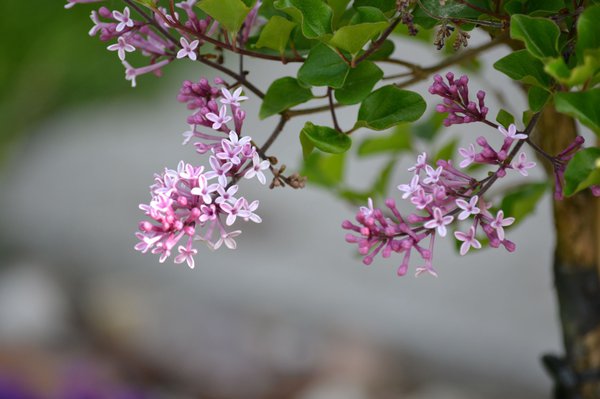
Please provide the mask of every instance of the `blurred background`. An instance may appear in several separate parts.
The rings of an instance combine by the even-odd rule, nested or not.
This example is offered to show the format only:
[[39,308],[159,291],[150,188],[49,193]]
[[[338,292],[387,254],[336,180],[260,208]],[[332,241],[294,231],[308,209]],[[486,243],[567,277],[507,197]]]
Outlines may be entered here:
[[[201,165],[205,160],[181,144],[187,110],[174,100],[182,80],[217,76],[191,60],[166,67],[164,77],[144,76],[132,90],[116,54],[106,51],[107,44],[88,36],[90,7],[79,5],[64,11],[62,0],[35,2],[0,1],[0,281],[0,399],[51,398],[232,398],[354,399],[373,398],[442,399],[547,398],[552,385],[540,367],[540,354],[561,351],[550,271],[553,238],[549,198],[543,199],[532,217],[509,233],[518,251],[483,250],[460,259],[450,239],[438,243],[434,262],[441,277],[396,278],[397,259],[379,260],[367,268],[344,241],[341,221],[353,217],[354,208],[314,185],[298,191],[268,188],[248,183],[244,186],[249,198],[260,199],[263,224],[244,226],[236,251],[202,252],[195,270],[134,252],[135,232],[142,214],[137,205],[148,200],[153,174],[182,160]],[[526,106],[522,93],[490,65],[509,49],[500,47],[483,56],[472,86],[502,93],[489,101],[491,110],[500,105],[518,114]],[[306,119],[292,120],[271,152],[292,171],[302,168],[297,135]],[[251,78],[264,90],[275,77],[294,75],[297,67],[246,60]],[[351,160],[346,179],[358,189],[368,187],[385,159]],[[439,58],[432,45],[397,40],[396,55],[427,65]],[[247,131],[260,143],[273,128],[274,120],[258,121],[259,100],[247,101]],[[467,142],[480,134],[478,127],[446,129],[436,146],[452,138]],[[417,154],[407,154],[393,171],[392,187],[409,179],[407,169]],[[348,107],[340,115],[342,126],[351,127],[357,109]],[[414,87],[432,105],[425,83]],[[330,116],[321,114],[310,120],[328,125]],[[472,45],[487,40],[474,34]]]

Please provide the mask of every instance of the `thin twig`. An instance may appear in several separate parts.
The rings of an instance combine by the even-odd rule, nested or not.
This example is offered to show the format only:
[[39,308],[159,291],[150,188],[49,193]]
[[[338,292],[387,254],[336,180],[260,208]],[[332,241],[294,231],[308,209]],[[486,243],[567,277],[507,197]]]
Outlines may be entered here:
[[333,91],[331,87],[328,87],[328,89],[327,93],[329,104],[329,108],[331,112],[333,123],[335,129],[340,132],[342,131],[338,123],[337,117],[336,116],[334,103],[332,93]]

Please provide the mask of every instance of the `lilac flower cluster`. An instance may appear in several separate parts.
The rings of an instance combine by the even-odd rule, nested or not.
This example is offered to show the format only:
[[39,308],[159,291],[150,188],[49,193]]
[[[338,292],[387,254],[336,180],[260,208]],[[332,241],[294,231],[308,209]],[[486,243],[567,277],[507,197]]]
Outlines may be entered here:
[[[347,242],[356,244],[365,264],[369,265],[380,252],[385,259],[393,252],[404,253],[403,259],[397,271],[399,276],[407,273],[412,252],[417,252],[425,264],[416,269],[416,276],[425,272],[437,276],[432,264],[435,236],[445,237],[448,233],[448,226],[457,221],[471,223],[465,231],[454,231],[454,237],[461,243],[460,254],[464,255],[472,248],[480,249],[482,245],[476,234],[481,233],[487,238],[490,247],[496,248],[502,245],[510,252],[515,251],[515,244],[506,238],[504,228],[513,224],[516,219],[504,216],[504,210],[497,210],[494,214],[490,212],[491,204],[484,200],[483,195],[496,180],[506,176],[506,169],[513,169],[524,176],[537,164],[528,160],[524,152],[517,153],[522,144],[528,137],[527,132],[518,132],[516,125],[512,124],[506,128],[497,125],[498,130],[504,139],[500,148],[493,148],[483,136],[476,139],[479,150],[472,144],[458,150],[463,159],[459,164],[459,168],[466,168],[475,163],[495,166],[496,170],[480,181],[453,166],[452,161],[440,160],[433,166],[427,163],[427,154],[423,153],[417,157],[417,163],[409,169],[413,174],[411,182],[397,186],[402,193],[402,199],[408,200],[417,211],[402,217],[393,199],[385,200],[386,209],[374,208],[370,198],[368,207],[361,207],[356,215],[356,224],[348,220],[343,222],[342,228],[352,231],[345,236]],[[465,75],[456,81],[453,74],[447,73],[447,85],[439,75],[435,77],[429,91],[442,97],[445,103],[438,106],[437,111],[449,113],[445,125],[480,121],[493,126],[497,126],[486,120],[487,109],[484,104],[485,92],[478,91],[479,106],[469,100],[468,79]],[[428,237],[429,241],[426,245],[422,244]]]
[[[515,244],[505,238],[504,228],[514,223],[514,218],[504,217],[504,212],[500,210],[494,215],[489,212],[490,204],[476,193],[481,190],[481,183],[470,176],[454,168],[451,161],[439,160],[436,169],[427,163],[427,153],[418,156],[416,164],[408,169],[414,173],[410,183],[398,185],[398,190],[403,192],[402,198],[411,202],[418,212],[403,217],[398,210],[395,201],[390,198],[385,201],[386,211],[374,207],[370,199],[368,207],[361,207],[356,215],[357,224],[347,220],[343,222],[342,227],[353,232],[345,236],[347,242],[356,244],[365,264],[369,265],[380,252],[385,259],[393,252],[403,253],[404,257],[396,272],[401,276],[407,273],[412,251],[416,251],[425,263],[416,269],[416,275],[426,272],[437,277],[437,273],[433,267],[433,247],[436,236],[446,237],[448,226],[456,220],[463,221],[470,220],[471,224],[466,232],[456,231],[453,236],[462,243],[460,253],[464,256],[471,247],[479,249],[482,243],[475,237],[480,228],[487,237],[490,246],[496,248],[502,245],[511,252],[515,250]],[[426,238],[430,238],[428,245],[421,244]]]
[[447,117],[443,122],[445,126],[450,126],[456,124],[468,123],[485,120],[489,110],[485,105],[485,91],[479,90],[476,95],[478,102],[476,103],[469,98],[468,77],[464,75],[456,80],[453,73],[449,72],[446,75],[447,84],[440,75],[434,75],[434,83],[429,89],[429,93],[443,97],[443,104],[437,105],[436,110],[441,113],[448,113]]
[[[256,178],[263,184],[267,183],[263,171],[270,167],[270,163],[261,159],[249,136],[240,136],[245,114],[240,108],[240,102],[246,99],[239,88],[232,93],[225,87],[219,88],[211,86],[205,78],[197,83],[185,81],[178,98],[196,112],[188,118],[192,129],[185,133],[186,138],[184,144],[195,138],[201,140],[194,143],[198,153],[209,153],[209,168],[205,170],[204,166],[195,166],[181,161],[176,170],[166,169],[163,173],[155,175],[155,183],[150,187],[152,198],[149,204],[141,204],[140,207],[151,220],[141,222],[136,236],[141,240],[134,248],[144,253],[149,251],[160,256],[161,264],[169,257],[177,244],[182,241],[184,245],[178,245],[175,263],[187,263],[191,269],[195,266],[194,256],[199,252],[192,246],[194,241],[203,241],[214,251],[224,244],[231,249],[236,249],[235,237],[241,234],[240,230],[226,230],[239,219],[259,223],[262,219],[255,213],[260,201],[249,201],[243,196],[238,195],[239,187],[235,183],[242,178],[250,179]],[[211,128],[213,132],[209,134],[197,130],[198,126]],[[216,79],[216,86],[225,83],[220,79]],[[227,124],[232,121],[235,127],[233,131]]]
[[[220,24],[209,16],[200,19],[194,10],[194,6],[198,0],[185,0],[175,4],[176,8],[180,9],[185,16],[180,16],[180,12],[159,7],[152,10],[152,15],[142,21],[135,20],[131,15],[130,7],[126,7],[122,10],[111,10],[106,7],[101,7],[96,11],[92,11],[91,19],[94,24],[89,33],[90,37],[98,34],[102,41],[117,40],[106,49],[116,52],[125,69],[125,77],[135,88],[137,76],[152,73],[160,77],[162,68],[176,59],[188,58],[194,61],[199,58],[199,49],[207,37],[214,36],[220,33]],[[240,39],[244,44],[248,39],[252,28],[258,24],[258,9],[263,2],[258,1],[248,15],[244,23]],[[131,53],[137,50],[150,59],[148,65],[140,67],[133,67],[126,61],[127,53]],[[77,4],[100,2],[104,0],[67,0],[66,8],[70,8]]]

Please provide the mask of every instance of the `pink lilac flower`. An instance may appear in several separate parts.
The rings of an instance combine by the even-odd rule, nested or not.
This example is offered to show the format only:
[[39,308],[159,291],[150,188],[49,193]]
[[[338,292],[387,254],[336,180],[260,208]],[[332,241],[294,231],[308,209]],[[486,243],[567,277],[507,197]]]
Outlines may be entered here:
[[148,73],[156,72],[160,70],[164,66],[170,63],[172,61],[166,59],[159,62],[143,67],[137,68],[133,68],[130,64],[123,60],[123,64],[126,69],[126,80],[131,81],[132,87],[136,87],[136,77]]
[[179,254],[174,260],[175,263],[178,264],[185,262],[187,263],[190,269],[194,269],[195,263],[193,256],[197,254],[197,250],[191,247],[192,242],[192,238],[190,238],[186,246],[179,246],[178,249]]
[[513,224],[516,219],[512,217],[504,218],[504,214],[503,210],[499,210],[495,218],[490,224],[491,227],[496,230],[498,237],[501,241],[504,240],[505,235],[503,227],[509,226]]
[[424,169],[427,163],[427,155],[425,152],[417,156],[417,163],[413,166],[409,168],[408,167],[408,171],[413,171],[417,174],[420,170]]
[[464,220],[470,217],[470,216],[479,214],[480,210],[477,206],[478,200],[479,202],[479,198],[476,194],[475,196],[471,197],[470,201],[468,202],[462,199],[458,199],[455,201],[456,205],[463,211],[458,215],[458,220]]
[[191,189],[191,194],[201,196],[205,204],[210,204],[212,201],[211,193],[215,192],[219,186],[218,184],[212,184],[208,185],[207,176],[203,174],[199,176],[198,181],[198,186]]
[[217,192],[219,195],[215,201],[216,204],[220,204],[224,202],[227,202],[231,204],[235,203],[238,200],[234,196],[238,190],[238,186],[237,185],[233,185],[226,189],[225,187],[219,185],[217,188]]
[[115,28],[116,32],[120,32],[124,30],[125,28],[134,26],[134,22],[130,17],[130,11],[128,7],[125,7],[125,8],[122,14],[121,12],[115,10],[112,14],[115,19],[119,22]]
[[419,189],[419,176],[415,175],[411,180],[410,184],[402,184],[397,186],[397,190],[404,192],[402,196],[403,199],[407,199],[409,197]]
[[426,208],[433,200],[433,195],[429,194],[427,194],[423,188],[419,187],[416,193],[412,196],[411,201],[415,206],[417,209],[422,210]]
[[240,102],[248,99],[248,97],[242,95],[242,87],[238,87],[232,94],[227,88],[222,88],[221,90],[223,97],[219,101],[224,104],[228,104],[232,106],[238,107],[240,106]]
[[237,248],[237,244],[234,238],[240,235],[241,231],[240,230],[236,230],[228,233],[223,233],[218,241],[214,244],[213,249],[218,249],[224,243],[227,248],[232,249],[232,250]]
[[510,124],[507,130],[502,125],[498,126],[498,129],[503,136],[514,140],[522,140],[527,139],[527,134],[517,133],[517,129],[515,125],[514,124]]
[[209,162],[213,170],[206,173],[207,179],[211,179],[217,177],[220,185],[225,186],[227,185],[227,173],[234,165],[230,162],[221,163],[215,156],[209,156]]
[[425,169],[427,176],[424,180],[423,178],[423,183],[429,184],[432,183],[436,183],[439,179],[443,169],[442,167],[439,167],[434,170],[431,166],[427,165],[426,165]]
[[460,248],[460,253],[463,257],[468,251],[472,247],[476,249],[481,249],[481,244],[475,237],[475,227],[471,226],[468,233],[464,233],[457,230],[454,234],[456,239],[463,242]]
[[210,112],[205,115],[206,119],[207,119],[212,122],[213,122],[212,127],[214,130],[218,130],[224,125],[232,119],[232,117],[228,116],[227,113],[227,108],[224,106],[222,106],[219,111],[218,115],[214,113]]
[[246,179],[250,179],[256,176],[260,183],[265,185],[266,181],[266,177],[262,171],[270,168],[270,162],[267,160],[261,160],[259,155],[256,152],[252,158],[252,165],[245,174],[244,176]]
[[185,37],[180,37],[180,43],[182,47],[178,52],[176,57],[179,59],[187,57],[194,61],[197,59],[197,55],[195,51],[199,44],[199,40],[195,40],[189,43]]
[[247,217],[248,215],[243,198],[238,198],[234,204],[230,204],[226,202],[221,204],[221,208],[224,212],[228,214],[226,221],[226,224],[229,226],[233,224],[238,216],[241,217]]
[[135,51],[135,47],[128,43],[127,42],[125,37],[123,36],[119,36],[118,39],[118,43],[114,44],[108,46],[107,49],[111,51],[117,51],[119,59],[123,62],[125,60],[126,52],[131,52]]
[[442,237],[445,237],[447,232],[446,225],[450,224],[454,220],[453,216],[446,215],[445,217],[441,209],[437,207],[433,209],[433,219],[426,222],[423,226],[429,229],[437,229],[437,233]]
[[367,207],[361,206],[359,207],[359,211],[364,217],[368,217],[371,216],[374,210],[373,205],[373,201],[369,196],[367,204],[368,205]]
[[518,157],[518,161],[513,163],[511,166],[516,170],[522,175],[524,176],[528,176],[527,168],[528,169],[530,169],[536,166],[536,163],[532,161],[527,161],[527,157],[525,153],[521,152]]
[[458,151],[460,155],[464,158],[460,163],[459,165],[461,168],[465,168],[474,162],[476,158],[476,153],[475,148],[473,144],[469,144],[469,145],[466,149],[464,148],[459,148]]

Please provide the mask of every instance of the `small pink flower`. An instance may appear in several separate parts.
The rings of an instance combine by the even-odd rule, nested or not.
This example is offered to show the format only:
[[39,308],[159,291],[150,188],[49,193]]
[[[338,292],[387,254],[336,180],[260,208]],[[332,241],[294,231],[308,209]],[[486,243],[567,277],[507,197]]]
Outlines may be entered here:
[[517,133],[517,129],[515,125],[514,124],[510,124],[507,130],[502,125],[498,126],[498,130],[507,138],[513,139],[514,140],[527,139],[527,134]]
[[235,242],[234,237],[236,237],[240,235],[241,234],[241,230],[238,230],[227,233],[222,234],[220,239],[214,244],[213,249],[218,249],[223,243],[230,249],[236,249],[237,245],[236,240]]
[[234,196],[238,190],[238,186],[237,185],[233,185],[226,190],[224,187],[219,185],[217,188],[217,193],[218,191],[219,196],[215,201],[216,204],[221,204],[225,202],[230,203],[235,203],[237,199]]
[[459,148],[458,152],[464,159],[460,162],[459,167],[464,168],[468,166],[475,161],[476,153],[475,148],[473,144],[469,144],[468,148]]
[[242,95],[242,87],[238,87],[232,94],[228,89],[224,88],[221,89],[224,98],[220,99],[220,102],[224,104],[228,104],[232,106],[238,107],[240,106],[240,102],[248,99],[248,97]]
[[405,192],[402,196],[403,199],[407,199],[409,197],[414,193],[420,188],[419,181],[419,176],[415,174],[411,180],[410,184],[402,184],[397,186],[398,190]]
[[197,250],[191,247],[192,240],[190,239],[185,247],[180,245],[178,248],[179,256],[175,257],[174,262],[178,264],[186,262],[190,268],[194,270],[195,264],[193,256],[197,254]]
[[198,181],[198,186],[191,189],[191,194],[200,196],[205,204],[210,204],[212,201],[211,193],[217,191],[219,184],[214,184],[208,185],[207,178],[208,174],[204,174],[199,176]]
[[472,215],[480,214],[480,210],[477,206],[478,200],[479,202],[479,197],[476,195],[471,198],[469,203],[462,199],[457,199],[455,202],[458,207],[463,210],[458,216],[458,220],[464,220],[468,218]]
[[420,210],[425,209],[427,205],[433,201],[433,195],[429,194],[426,194],[423,188],[421,187],[420,186],[416,193],[412,196],[411,201],[416,207],[416,208]]
[[429,165],[425,165],[425,169],[427,176],[423,181],[426,184],[437,183],[440,178],[443,169],[441,166],[435,169],[435,170]]
[[213,123],[212,127],[214,130],[218,130],[224,125],[232,119],[232,117],[228,116],[227,115],[227,109],[225,106],[221,107],[219,111],[219,115],[215,115],[217,114],[211,112],[206,114],[206,119],[207,119]]
[[181,59],[187,57],[194,61],[197,59],[197,55],[195,51],[199,44],[199,40],[195,40],[190,43],[185,37],[180,37],[180,43],[182,47],[178,52],[176,58]]
[[368,207],[361,206],[359,207],[359,211],[365,218],[371,216],[373,212],[374,211],[372,198],[369,197],[368,200]]
[[442,237],[445,237],[447,232],[446,225],[450,224],[454,220],[453,216],[448,215],[444,216],[442,210],[436,206],[433,211],[433,218],[425,223],[424,223],[423,227],[430,229],[437,229],[437,233]]
[[244,204],[245,199],[241,196],[233,205],[225,202],[220,205],[221,209],[228,214],[226,221],[226,225],[230,226],[233,224],[238,216],[243,217],[245,213]]
[[209,162],[213,170],[212,171],[208,171],[205,175],[207,179],[211,179],[217,176],[218,182],[221,186],[227,186],[227,174],[234,165],[230,162],[226,162],[222,164],[220,162],[215,156],[210,156]]
[[499,239],[502,241],[505,237],[505,235],[503,227],[508,226],[513,224],[516,219],[512,217],[504,218],[503,210],[499,210],[494,220],[490,224],[491,227],[495,229]]
[[481,247],[481,243],[475,238],[475,230],[474,226],[471,226],[468,233],[464,233],[457,230],[454,234],[456,239],[463,242],[460,249],[460,254],[463,256],[468,252],[471,247],[478,249],[482,248]]
[[132,27],[134,26],[134,22],[130,17],[130,11],[128,7],[125,7],[125,8],[122,14],[121,12],[115,10],[112,14],[115,19],[119,22],[115,29],[117,33],[122,31],[127,27]]
[[536,163],[532,161],[527,161],[527,157],[525,153],[521,152],[518,157],[518,162],[513,163],[512,166],[515,170],[517,170],[520,174],[524,176],[528,176],[527,168],[528,169],[530,169],[536,166]]
[[119,36],[118,38],[118,42],[115,44],[110,45],[106,48],[110,51],[117,51],[119,59],[124,62],[125,58],[126,52],[131,52],[135,51],[135,47],[130,44],[126,42],[126,40],[124,36]]
[[427,155],[424,151],[423,153],[417,156],[417,163],[408,169],[408,171],[413,171],[417,174],[421,169],[425,168],[427,160]]
[[244,178],[250,179],[256,176],[259,181],[262,185],[266,183],[266,177],[262,171],[268,169],[270,166],[270,161],[266,160],[261,161],[260,156],[255,152],[252,159],[253,164],[251,168],[245,173]]

